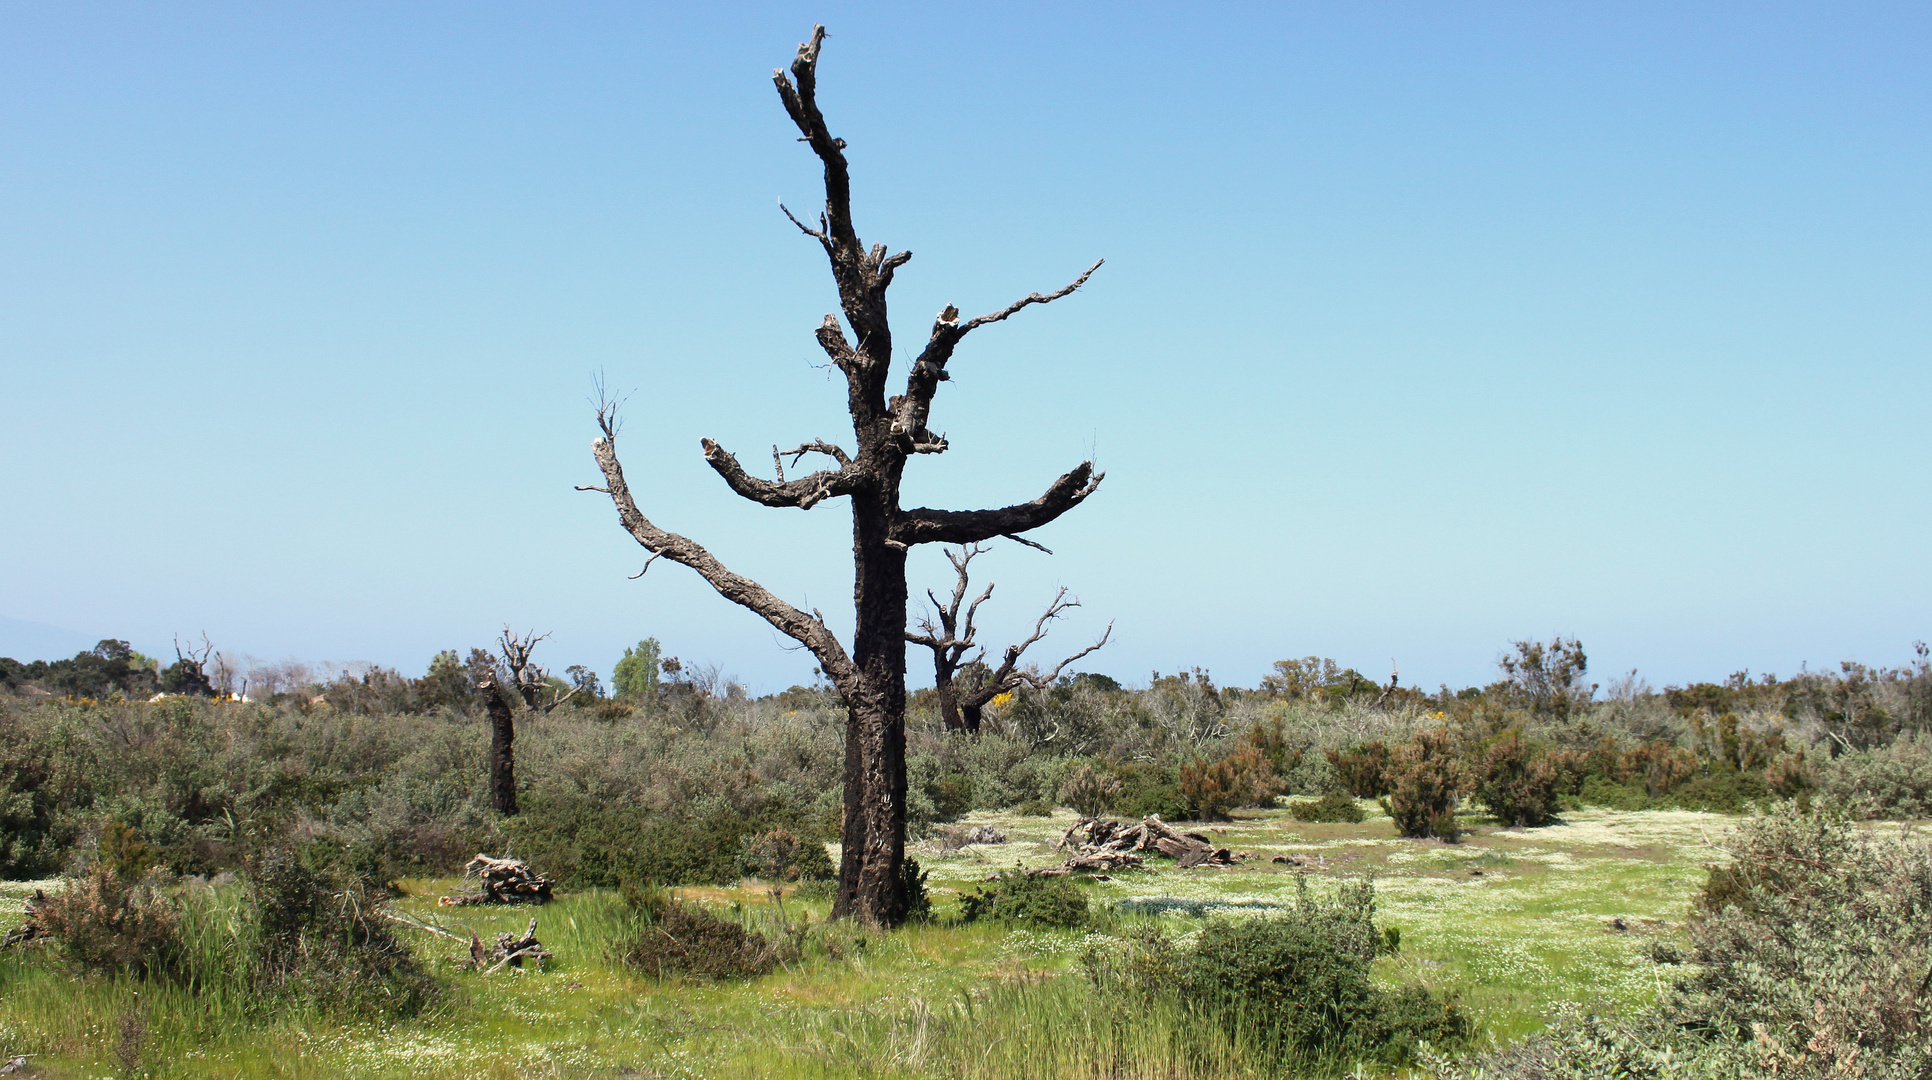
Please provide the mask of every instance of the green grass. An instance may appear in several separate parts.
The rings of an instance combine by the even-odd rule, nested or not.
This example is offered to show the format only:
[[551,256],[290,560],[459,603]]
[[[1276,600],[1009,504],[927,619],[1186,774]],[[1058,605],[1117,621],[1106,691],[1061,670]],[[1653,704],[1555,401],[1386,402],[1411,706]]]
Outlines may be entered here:
[[[397,910],[486,938],[539,917],[539,935],[558,957],[542,972],[450,973],[451,996],[432,1012],[396,1026],[342,1025],[312,1016],[266,1018],[233,997],[70,977],[35,949],[0,954],[0,1054],[32,1053],[38,1076],[111,1076],[123,1017],[134,1008],[146,1021],[142,1072],[155,1077],[438,1077],[1065,1076],[1242,1076],[1256,1071],[1244,1047],[1207,1038],[1181,1049],[1168,1037],[1186,1018],[1141,1018],[1128,1025],[1094,1008],[1077,976],[1063,978],[1085,945],[1102,945],[1136,919],[1160,919],[1185,934],[1202,923],[1196,911],[1267,912],[1294,896],[1296,871],[1274,855],[1313,857],[1312,882],[1373,874],[1378,887],[1378,923],[1401,929],[1401,954],[1378,961],[1378,978],[1458,991],[1490,1037],[1507,1039],[1535,1029],[1561,1003],[1608,999],[1633,1005],[1653,996],[1670,973],[1643,956],[1651,938],[1680,941],[1687,904],[1731,819],[1693,812],[1576,812],[1549,829],[1506,831],[1480,821],[1460,845],[1397,840],[1389,821],[1364,803],[1371,816],[1361,824],[1302,824],[1275,810],[1207,829],[1223,845],[1255,856],[1233,869],[1176,870],[1171,862],[1086,886],[1097,907],[1128,906],[1168,914],[1109,914],[1091,931],[1010,931],[994,925],[945,926],[959,896],[995,869],[1058,862],[1050,846],[1073,819],[975,815],[1002,828],[1013,842],[947,853],[912,851],[928,870],[939,923],[881,936],[838,924],[815,933],[804,958],[756,982],[716,985],[645,980],[607,957],[628,924],[621,900],[605,891],[566,895],[543,909],[435,908],[434,896],[456,889],[456,881],[409,881]],[[760,888],[677,890],[725,915],[769,927],[777,915]],[[399,926],[420,953],[448,972],[458,944]],[[790,899],[789,916],[823,922],[827,905]],[[7,908],[33,886],[0,884]]]

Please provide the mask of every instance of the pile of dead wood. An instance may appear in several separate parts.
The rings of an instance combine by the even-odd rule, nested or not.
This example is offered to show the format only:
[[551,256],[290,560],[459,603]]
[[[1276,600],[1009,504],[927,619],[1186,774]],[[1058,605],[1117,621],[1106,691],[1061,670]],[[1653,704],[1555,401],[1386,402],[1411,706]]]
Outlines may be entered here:
[[33,895],[23,900],[23,908],[27,921],[17,928],[0,937],[0,948],[7,947],[31,941],[44,936],[45,932],[38,922],[40,906],[45,904],[48,898],[42,890],[36,889]]
[[486,947],[473,932],[471,937],[469,962],[461,966],[493,974],[506,966],[521,968],[525,959],[534,960],[540,971],[544,960],[551,958],[552,954],[536,938],[537,919],[533,916],[521,938],[509,932],[498,932],[494,945]]
[[555,882],[532,872],[522,860],[506,858],[499,859],[479,853],[465,868],[465,878],[476,876],[482,891],[474,894],[440,897],[439,906],[463,906],[485,904],[543,904],[551,900]]
[[969,827],[955,826],[940,830],[933,840],[935,849],[942,854],[954,852],[971,845],[995,845],[1008,843],[1008,837],[996,827],[986,824],[978,824]]
[[1131,824],[1116,820],[1082,818],[1066,831],[1056,848],[1071,852],[1061,866],[1042,870],[1035,873],[1064,874],[1079,872],[1109,872],[1142,866],[1144,853],[1154,852],[1177,860],[1181,868],[1234,865],[1235,857],[1228,849],[1217,847],[1209,838],[1198,833],[1181,833],[1162,821],[1158,815],[1149,815],[1137,823]]

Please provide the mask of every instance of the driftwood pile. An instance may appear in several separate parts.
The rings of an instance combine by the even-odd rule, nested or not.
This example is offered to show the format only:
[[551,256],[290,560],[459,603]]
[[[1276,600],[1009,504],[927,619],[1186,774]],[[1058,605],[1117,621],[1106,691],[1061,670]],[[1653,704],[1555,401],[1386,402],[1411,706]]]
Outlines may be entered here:
[[536,936],[537,920],[533,916],[521,938],[509,932],[498,932],[495,944],[486,947],[472,931],[470,943],[470,960],[464,966],[490,975],[507,966],[521,968],[525,959],[534,960],[541,971],[543,960],[551,958],[552,954],[542,946]]
[[17,928],[0,937],[0,948],[8,947],[34,940],[44,935],[44,931],[38,922],[39,906],[48,900],[43,890],[36,889],[34,895],[23,900],[23,908],[27,921]]
[[440,897],[439,906],[464,906],[484,904],[543,904],[551,900],[555,882],[532,872],[523,861],[514,859],[497,859],[480,853],[465,867],[465,878],[475,874],[482,891],[476,894]]
[[1034,872],[1045,874],[1068,874],[1076,872],[1109,872],[1142,866],[1145,852],[1155,852],[1177,860],[1181,868],[1234,865],[1235,857],[1228,849],[1218,847],[1207,837],[1197,833],[1181,833],[1166,824],[1156,815],[1149,815],[1138,823],[1130,824],[1115,820],[1082,818],[1066,831],[1056,848],[1071,852],[1061,866]]

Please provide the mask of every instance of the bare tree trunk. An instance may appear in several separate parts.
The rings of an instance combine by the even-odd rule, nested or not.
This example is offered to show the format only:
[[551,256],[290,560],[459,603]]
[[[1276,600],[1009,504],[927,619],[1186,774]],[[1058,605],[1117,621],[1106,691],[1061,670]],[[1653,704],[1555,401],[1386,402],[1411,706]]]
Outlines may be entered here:
[[513,746],[515,735],[513,710],[495,679],[491,677],[481,688],[485,696],[486,710],[491,724],[490,781],[494,807],[500,813],[511,817],[518,813]]
[[[772,75],[785,110],[823,165],[826,203],[815,228],[792,218],[800,230],[820,243],[828,258],[846,325],[828,314],[816,331],[817,342],[844,377],[857,454],[817,439],[784,453],[773,447],[776,481],[751,476],[734,456],[709,439],[703,441],[705,459],[735,493],[765,506],[809,509],[828,498],[850,497],[853,515],[855,630],[849,655],[817,611],[801,612],[755,581],[731,571],[695,541],[658,527],[637,508],[616,454],[617,417],[612,402],[600,402],[594,452],[605,485],[581,488],[609,494],[624,529],[656,558],[666,557],[694,569],[722,596],[753,611],[811,651],[848,705],[840,888],[833,914],[881,926],[896,925],[908,910],[904,884],[905,776],[906,555],[921,543],[972,543],[1023,533],[1047,524],[1091,495],[1103,478],[1086,462],[1058,478],[1037,500],[995,509],[955,511],[899,507],[901,476],[911,455],[943,453],[948,442],[926,426],[932,400],[959,341],[979,327],[1005,320],[1025,307],[1064,298],[1083,285],[1099,263],[1053,294],[1033,293],[999,311],[962,321],[952,305],[942,311],[907,375],[904,393],[887,398],[893,347],[885,291],[912,254],[862,244],[852,223],[846,142],[831,135],[816,102],[816,66],[825,28],[816,27],[789,67]],[[808,453],[830,457],[836,466],[787,481],[783,457],[790,455],[794,468]]]
[[936,680],[935,688],[938,699],[940,714],[945,727],[949,730],[960,731],[969,731],[960,710],[954,685],[948,673],[948,677]]

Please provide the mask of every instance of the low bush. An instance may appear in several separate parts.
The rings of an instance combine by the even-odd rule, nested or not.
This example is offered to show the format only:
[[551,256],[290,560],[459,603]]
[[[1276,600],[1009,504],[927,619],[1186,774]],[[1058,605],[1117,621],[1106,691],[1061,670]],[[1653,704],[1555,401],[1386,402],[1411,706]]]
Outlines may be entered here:
[[1120,793],[1114,798],[1113,809],[1124,817],[1139,819],[1151,815],[1159,816],[1166,820],[1184,820],[1189,812],[1189,805],[1179,787],[1178,771],[1174,766],[1153,762],[1130,762],[1114,765],[1109,771],[1122,785]]
[[1365,819],[1365,813],[1351,796],[1331,792],[1318,800],[1293,800],[1288,803],[1290,815],[1297,821],[1312,823],[1359,823]]
[[929,874],[915,859],[907,858],[902,862],[902,881],[907,904],[905,920],[909,922],[925,922],[931,918],[931,901],[926,885]]
[[1090,916],[1088,898],[1069,877],[1053,875],[1029,875],[1017,867],[974,892],[962,895],[959,904],[962,920],[968,922],[989,919],[1016,926],[1074,928],[1086,925]]
[[1818,772],[1817,793],[1822,798],[1860,819],[1920,819],[1932,817],[1932,735],[1905,736],[1887,747],[1844,754]]
[[1143,999],[1175,996],[1239,1041],[1255,1043],[1292,1075],[1338,1072],[1351,1063],[1369,1061],[1398,1066],[1411,1062],[1424,1042],[1436,1047],[1453,1046],[1471,1035],[1472,1024],[1455,999],[1417,987],[1385,990],[1371,978],[1371,964],[1396,939],[1378,932],[1373,921],[1373,886],[1365,882],[1343,885],[1330,899],[1316,899],[1304,884],[1291,911],[1276,917],[1212,920],[1186,949],[1159,929],[1145,926],[1127,937],[1123,947],[1088,951],[1081,963],[1097,989]]
[[391,932],[381,910],[388,897],[369,881],[339,869],[309,865],[296,851],[273,848],[249,859],[247,882],[258,926],[261,991],[336,1015],[395,1019],[413,1016],[441,997],[441,985]]
[[131,881],[105,864],[84,877],[69,880],[63,890],[38,906],[41,927],[56,938],[62,955],[84,971],[140,977],[163,977],[179,975],[182,956],[179,912],[157,889]]
[[1392,757],[1390,749],[1381,741],[1371,741],[1343,750],[1326,752],[1326,756],[1346,792],[1358,798],[1377,798],[1389,793],[1389,773]]
[[1514,828],[1543,826],[1555,822],[1561,793],[1576,789],[1575,766],[1567,755],[1557,755],[1528,743],[1519,727],[1493,738],[1478,760],[1473,781],[1475,799],[1485,805],[1501,825]]
[[1227,820],[1229,810],[1237,807],[1270,805],[1282,789],[1281,779],[1259,747],[1244,743],[1217,762],[1197,761],[1181,766],[1179,773],[1180,794],[1196,820],[1210,821]]
[[617,887],[626,883],[647,882],[665,885],[734,884],[745,870],[740,858],[752,836],[794,823],[742,813],[717,800],[702,801],[680,817],[653,815],[637,808],[601,806],[589,799],[539,796],[527,800],[520,815],[505,821],[517,854],[570,887]]
[[1391,794],[1381,802],[1384,810],[1393,820],[1401,836],[1413,838],[1438,838],[1452,843],[1462,834],[1456,811],[1465,780],[1454,739],[1446,729],[1419,732],[1413,741],[1393,753],[1390,768]]
[[1713,870],[1690,928],[1696,969],[1665,1002],[1674,1019],[1732,1040],[1749,1041],[1786,1075],[1823,1075],[1840,1062],[1857,1060],[1885,1070],[1865,1075],[1925,1076],[1932,1073],[1932,1020],[1924,1001],[1927,972],[1932,969],[1932,853],[1916,838],[1879,839],[1829,814],[1786,812],[1743,822],[1726,846],[1731,862]]
[[1071,767],[1060,790],[1060,801],[1083,816],[1097,817],[1108,810],[1122,790],[1122,783],[1118,778],[1094,769],[1089,763],[1081,762]]
[[620,961],[655,979],[679,974],[714,979],[752,978],[769,974],[778,962],[778,948],[770,940],[734,922],[727,921],[698,906],[671,899],[660,890],[625,889],[626,902],[639,924],[636,933],[618,947]]
[[1794,1080],[1859,1077],[1874,1080],[1917,1080],[1932,1074],[1932,1022],[1924,1003],[1927,970],[1932,970],[1932,853],[1915,837],[1883,838],[1858,830],[1842,817],[1787,809],[1742,823],[1724,845],[1729,861],[1712,869],[1688,924],[1692,947],[1688,958],[1661,941],[1646,950],[1655,963],[1693,963],[1655,1006],[1621,1017],[1570,1012],[1527,1040],[1457,1063],[1430,1061],[1439,1080],[1662,1080],[1774,1076]]

